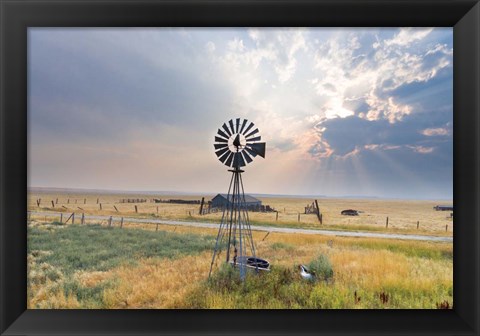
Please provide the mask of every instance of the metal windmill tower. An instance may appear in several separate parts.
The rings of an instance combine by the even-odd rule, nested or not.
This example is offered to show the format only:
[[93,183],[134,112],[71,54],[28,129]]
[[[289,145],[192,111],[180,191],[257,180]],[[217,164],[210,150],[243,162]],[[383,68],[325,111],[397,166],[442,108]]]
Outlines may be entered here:
[[257,155],[265,158],[265,142],[259,142],[261,138],[258,128],[254,128],[254,123],[238,118],[222,125],[215,137],[215,153],[221,162],[232,169],[228,170],[232,175],[228,191],[226,205],[223,209],[221,222],[217,236],[210,269],[209,277],[215,261],[224,247],[226,251],[226,262],[239,268],[241,280],[245,278],[247,268],[253,268],[257,271],[261,269],[268,269],[269,265],[267,261],[256,257],[245,198],[242,176],[243,171],[241,168],[252,162]]

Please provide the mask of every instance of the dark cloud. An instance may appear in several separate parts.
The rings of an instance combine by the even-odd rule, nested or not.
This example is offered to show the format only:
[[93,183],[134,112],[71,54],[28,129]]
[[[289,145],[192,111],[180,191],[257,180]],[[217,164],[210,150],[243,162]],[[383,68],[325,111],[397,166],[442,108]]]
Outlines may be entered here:
[[[413,197],[428,198],[451,197],[453,190],[452,178],[453,174],[453,144],[451,135],[433,136],[426,136],[420,132],[433,124],[426,113],[420,115],[408,116],[403,121],[392,124],[385,120],[370,121],[354,116],[327,120],[316,126],[323,143],[314,144],[309,152],[314,156],[325,153],[325,142],[333,152],[326,162],[336,162],[337,166],[349,172],[342,175],[343,184],[349,192],[355,194],[355,190],[360,190],[362,183],[368,183],[368,192],[377,195],[388,195],[392,197]],[[367,182],[357,180],[365,178]]]
[[[326,142],[334,152],[334,155],[343,156],[351,152],[357,148],[362,148],[366,145],[379,145],[385,147],[400,146],[421,147],[436,147],[441,145],[446,141],[451,143],[451,136],[432,137],[422,134],[422,131],[428,128],[450,128],[451,124],[445,123],[443,114],[433,122],[433,116],[425,113],[418,115],[410,115],[405,117],[401,122],[391,123],[383,119],[369,121],[355,116],[325,120],[316,126],[322,140]],[[452,120],[451,114],[448,120]]]
[[358,99],[344,100],[343,104],[342,108],[343,107],[354,112],[358,115],[358,113],[364,113],[366,114],[371,109],[370,105],[366,102],[365,98],[360,98]]
[[435,199],[441,197],[447,197],[453,193],[453,186],[452,181],[453,175],[452,152],[452,142],[445,142],[438,145],[435,151],[430,154],[421,154],[404,147],[391,150],[383,150],[375,151],[371,150],[361,151],[356,159],[370,178],[371,187],[380,195],[391,195],[391,197],[423,197]]
[[408,122],[391,124],[386,120],[370,121],[354,116],[344,118],[337,118],[324,121],[317,127],[326,129],[321,134],[321,138],[329,144],[335,155],[343,156],[351,152],[357,148],[361,148],[367,145],[378,144],[390,146],[412,144],[426,137],[419,133],[418,124],[414,127]]
[[[396,102],[403,104],[413,105],[415,114],[419,114],[424,112],[429,114],[431,119],[435,122],[446,122],[452,120],[453,100],[453,87],[452,68],[448,67],[440,70],[435,77],[426,82],[415,82],[403,84],[394,90],[387,93],[381,93],[381,98],[394,97]],[[422,118],[420,115],[416,117]]]
[[[72,34],[54,33],[50,32],[44,36],[41,31],[36,34],[30,39],[29,78],[29,97],[31,122],[37,132],[42,129],[47,133],[53,129],[57,132],[57,136],[66,135],[70,137],[99,137],[104,138],[125,136],[125,132],[134,125],[138,127],[161,124],[195,128],[210,125],[217,115],[231,112],[232,93],[228,86],[221,78],[209,76],[201,61],[174,67],[178,62],[174,59],[168,59],[156,64],[137,55],[134,49],[128,50],[129,35],[125,34],[124,45],[112,43],[108,40],[108,33],[101,39],[97,33],[86,31]],[[172,56],[158,54],[159,59]],[[43,38],[52,34],[58,38]],[[212,105],[216,110],[212,112]]]

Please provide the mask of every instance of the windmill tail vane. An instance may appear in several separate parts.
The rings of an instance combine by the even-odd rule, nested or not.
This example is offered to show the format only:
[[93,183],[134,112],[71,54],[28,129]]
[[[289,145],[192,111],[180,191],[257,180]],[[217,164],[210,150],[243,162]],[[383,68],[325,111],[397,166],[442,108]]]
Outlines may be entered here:
[[224,165],[233,168],[229,170],[232,174],[217,236],[209,273],[210,277],[216,259],[221,251],[222,247],[226,245],[226,262],[239,269],[241,279],[245,279],[247,268],[255,269],[255,271],[264,270],[269,270],[269,263],[265,260],[257,258],[250,225],[242,177],[243,170],[241,168],[252,162],[254,158],[258,156],[265,158],[266,142],[260,142],[261,138],[258,128],[251,122],[238,118],[222,125],[218,130],[214,140],[215,154]]

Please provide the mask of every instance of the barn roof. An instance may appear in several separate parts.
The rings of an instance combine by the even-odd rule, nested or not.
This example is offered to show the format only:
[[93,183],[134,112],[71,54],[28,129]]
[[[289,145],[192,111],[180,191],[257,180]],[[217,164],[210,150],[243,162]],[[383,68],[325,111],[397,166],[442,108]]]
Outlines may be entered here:
[[[258,202],[262,203],[261,202],[260,200],[252,196],[245,194],[245,202],[249,203]],[[226,200],[227,198],[227,194],[216,194],[218,195],[213,198],[215,198],[219,196]],[[233,200],[232,199],[232,195],[229,195],[229,201]]]

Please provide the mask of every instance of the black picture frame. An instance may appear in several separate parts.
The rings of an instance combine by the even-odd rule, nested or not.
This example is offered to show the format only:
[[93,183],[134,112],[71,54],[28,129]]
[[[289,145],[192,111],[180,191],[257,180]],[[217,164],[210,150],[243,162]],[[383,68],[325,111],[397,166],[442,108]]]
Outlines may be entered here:
[[[480,4],[472,0],[447,1],[443,0],[351,0],[301,1],[231,0],[124,1],[45,1],[0,0],[1,46],[0,183],[0,334],[5,335],[77,335],[190,334],[213,335],[262,334],[266,335],[297,334],[372,335],[377,334],[416,335],[479,335],[479,207],[479,162]],[[454,310],[277,310],[279,311],[184,310],[26,310],[27,127],[27,27],[43,27],[172,26],[196,27],[205,26],[257,26],[284,27],[288,26],[371,27],[431,26],[454,27],[454,195],[455,217],[454,252]]]

